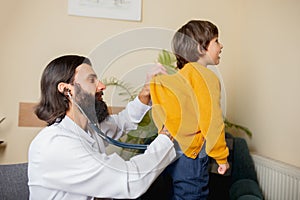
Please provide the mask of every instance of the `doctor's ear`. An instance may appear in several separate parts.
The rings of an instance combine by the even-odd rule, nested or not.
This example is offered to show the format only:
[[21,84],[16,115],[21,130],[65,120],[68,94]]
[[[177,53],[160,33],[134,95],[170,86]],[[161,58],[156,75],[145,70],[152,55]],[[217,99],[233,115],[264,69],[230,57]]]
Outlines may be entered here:
[[71,91],[69,87],[69,84],[62,82],[60,83],[59,83],[57,87],[58,87],[58,91],[63,94],[67,97],[71,95],[70,93]]

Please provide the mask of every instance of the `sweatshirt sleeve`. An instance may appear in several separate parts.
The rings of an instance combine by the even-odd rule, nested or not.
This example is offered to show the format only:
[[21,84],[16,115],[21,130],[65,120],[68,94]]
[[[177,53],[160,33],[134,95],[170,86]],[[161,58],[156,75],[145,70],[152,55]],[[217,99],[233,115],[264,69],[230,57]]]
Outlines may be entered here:
[[229,154],[229,151],[225,139],[225,127],[223,119],[222,112],[220,104],[220,86],[219,81],[214,74],[207,74],[210,76],[206,76],[205,79],[207,90],[207,94],[203,100],[205,101],[205,106],[201,106],[200,110],[201,122],[200,126],[203,132],[204,136],[206,140],[206,151],[209,156],[215,159],[218,164],[223,164],[227,162],[227,158]]
[[205,67],[201,66],[197,63],[190,63],[185,66],[181,72],[189,81],[192,88],[197,99],[198,108],[199,116],[199,128],[201,133],[205,139],[206,143],[206,151],[208,155],[216,160],[218,164],[223,164],[227,162],[227,158],[229,154],[228,148],[226,144],[225,136],[224,123],[220,102],[221,92],[220,87],[220,83],[218,77],[210,70]]

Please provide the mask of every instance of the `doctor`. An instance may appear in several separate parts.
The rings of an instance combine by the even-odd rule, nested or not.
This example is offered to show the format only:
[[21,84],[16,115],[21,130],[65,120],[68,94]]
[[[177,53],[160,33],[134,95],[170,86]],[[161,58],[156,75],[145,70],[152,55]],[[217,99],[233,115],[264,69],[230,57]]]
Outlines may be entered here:
[[[94,122],[100,119],[100,129],[109,136],[117,139],[130,130],[137,128],[137,124],[141,121],[145,113],[150,109],[148,105],[150,98],[149,85],[145,84],[138,97],[128,104],[124,110],[117,115],[109,115],[106,104],[102,101],[103,90],[105,90],[105,85],[98,80],[88,58],[75,55],[67,55],[56,58],[49,63],[42,74],[41,83],[41,98],[35,112],[39,119],[46,121],[48,125],[33,139],[29,149],[28,173],[29,179],[30,199],[35,200],[45,199],[84,200],[98,198],[136,198],[142,195],[167,165],[171,163],[175,157],[175,149],[167,131],[162,131],[158,136],[148,147],[144,154],[133,157],[127,162],[116,154],[106,155],[105,150],[105,144],[103,139],[89,130],[88,119]],[[162,68],[152,74],[161,73],[166,73]],[[95,113],[95,106],[99,112]]]

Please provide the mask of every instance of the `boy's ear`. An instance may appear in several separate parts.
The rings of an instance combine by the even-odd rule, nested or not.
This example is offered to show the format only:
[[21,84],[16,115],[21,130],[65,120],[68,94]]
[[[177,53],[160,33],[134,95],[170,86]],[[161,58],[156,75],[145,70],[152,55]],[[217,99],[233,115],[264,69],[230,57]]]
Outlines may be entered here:
[[201,56],[205,55],[206,51],[205,49],[198,44],[197,49],[198,47],[198,51],[200,55]]

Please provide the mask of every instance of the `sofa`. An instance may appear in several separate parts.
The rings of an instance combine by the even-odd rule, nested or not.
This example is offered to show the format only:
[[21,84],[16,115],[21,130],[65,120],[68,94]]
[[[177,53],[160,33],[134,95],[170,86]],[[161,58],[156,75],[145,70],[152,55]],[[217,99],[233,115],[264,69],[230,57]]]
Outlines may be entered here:
[[[209,195],[208,200],[260,200],[264,199],[261,189],[260,189],[253,161],[251,156],[246,142],[244,138],[235,137],[228,133],[226,133],[226,138],[227,144],[230,150],[230,154],[228,158],[231,168],[227,171],[225,175],[219,175],[216,171],[217,165],[213,159],[210,159],[209,170],[210,177],[209,184]],[[162,174],[151,186],[145,194],[138,198],[140,200],[150,200],[159,199],[166,200],[170,199],[169,197],[172,185],[171,184],[171,178]]]
[[[263,195],[260,189],[253,161],[246,142],[243,138],[234,137],[230,134],[226,133],[227,144],[230,150],[230,154],[228,158],[231,167],[225,175],[220,175],[216,173],[217,165],[213,159],[210,159],[209,169],[210,173],[209,188],[210,193],[209,194],[208,200],[260,200],[264,199]],[[0,199],[28,199],[29,191],[27,184],[28,179],[27,174],[27,163],[19,163],[21,164],[0,165],[0,178],[1,182]],[[157,199],[164,200],[169,200],[170,192],[172,188],[171,178],[162,174],[151,186],[145,194],[141,196],[138,200],[153,200]]]
[[[230,154],[228,160],[230,164],[231,168],[224,176],[216,173],[211,168],[210,173],[209,189],[210,191],[208,200],[217,200],[221,199],[236,200],[255,200],[264,199],[261,189],[260,189],[254,164],[253,160],[251,156],[246,142],[244,138],[234,137],[230,133],[226,133],[226,138],[227,144],[232,144],[229,146]],[[215,161],[211,158],[210,166],[215,165]]]
[[28,200],[29,198],[29,188],[27,184],[28,180],[27,171],[28,167],[28,163],[18,163],[16,164],[6,164],[0,165],[0,199],[3,200]]

